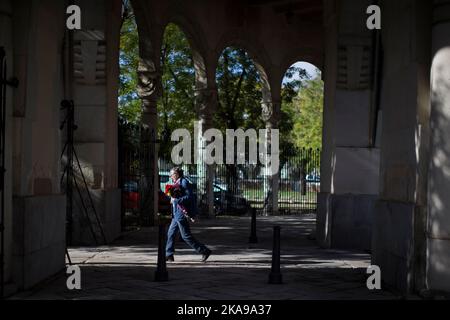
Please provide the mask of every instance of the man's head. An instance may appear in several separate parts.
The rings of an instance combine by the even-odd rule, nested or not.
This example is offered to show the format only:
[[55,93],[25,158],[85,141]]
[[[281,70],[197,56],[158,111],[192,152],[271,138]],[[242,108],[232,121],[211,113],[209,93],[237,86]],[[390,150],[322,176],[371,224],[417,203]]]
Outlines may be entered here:
[[170,172],[170,176],[175,183],[178,179],[183,177],[183,170],[179,167],[173,167]]

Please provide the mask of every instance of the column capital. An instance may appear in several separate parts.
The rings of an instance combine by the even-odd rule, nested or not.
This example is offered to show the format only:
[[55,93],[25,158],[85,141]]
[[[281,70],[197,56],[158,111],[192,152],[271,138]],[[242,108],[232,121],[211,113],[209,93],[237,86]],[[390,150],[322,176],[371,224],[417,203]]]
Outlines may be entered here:
[[267,123],[271,123],[273,128],[277,126],[280,115],[280,110],[281,102],[276,100],[263,100],[262,103],[262,114],[261,116],[263,121]]
[[140,59],[137,72],[138,76],[138,80],[137,91],[139,97],[143,100],[144,104],[149,103],[151,99],[155,102],[158,100],[162,93],[161,73],[156,67],[153,61],[148,59]]

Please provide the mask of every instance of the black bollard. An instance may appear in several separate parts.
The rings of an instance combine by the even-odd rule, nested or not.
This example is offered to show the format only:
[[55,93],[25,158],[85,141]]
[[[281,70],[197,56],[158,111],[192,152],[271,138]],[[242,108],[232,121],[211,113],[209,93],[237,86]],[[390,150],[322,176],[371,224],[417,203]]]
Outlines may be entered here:
[[282,276],[280,268],[280,234],[281,228],[277,225],[274,229],[273,249],[272,262],[272,268],[271,272],[269,276],[269,284],[281,284],[282,282]]
[[251,229],[251,234],[249,239],[249,243],[252,244],[258,243],[258,241],[256,233],[256,209],[254,208],[252,208]]
[[168,281],[168,274],[166,266],[165,248],[166,240],[166,231],[165,224],[161,223],[159,225],[159,231],[158,250],[158,254],[157,269],[155,273],[155,281],[158,282],[163,282]]

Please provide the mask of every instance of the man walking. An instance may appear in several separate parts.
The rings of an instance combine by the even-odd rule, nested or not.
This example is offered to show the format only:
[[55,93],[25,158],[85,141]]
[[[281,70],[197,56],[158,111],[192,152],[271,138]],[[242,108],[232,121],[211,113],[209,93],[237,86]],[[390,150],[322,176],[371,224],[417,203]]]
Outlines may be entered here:
[[176,187],[181,190],[181,195],[176,197],[171,196],[171,201],[173,214],[172,221],[169,227],[166,248],[166,261],[174,262],[175,249],[174,245],[176,234],[180,231],[183,241],[198,253],[202,255],[202,261],[205,262],[211,254],[211,250],[194,238],[190,230],[189,219],[195,217],[196,207],[194,199],[194,195],[192,191],[192,187],[188,180],[184,176],[183,171],[180,167],[175,167],[170,172],[170,176]]

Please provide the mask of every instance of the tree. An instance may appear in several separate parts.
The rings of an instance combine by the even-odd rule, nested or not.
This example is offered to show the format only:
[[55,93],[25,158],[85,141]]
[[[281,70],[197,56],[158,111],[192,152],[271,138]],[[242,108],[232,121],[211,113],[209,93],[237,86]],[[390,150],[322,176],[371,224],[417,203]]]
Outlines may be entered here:
[[182,31],[174,24],[169,24],[166,28],[164,35],[161,51],[161,60],[162,82],[163,90],[162,97],[158,103],[159,126],[158,131],[163,142],[160,147],[160,155],[165,158],[169,157],[171,153],[171,149],[173,145],[170,140],[171,135],[174,130],[180,128],[185,128],[192,132],[197,115],[195,107],[195,72],[191,49],[188,40]]
[[300,90],[298,95],[294,100],[294,108],[296,116],[294,120],[295,122],[293,130],[295,141],[297,147],[309,147],[315,149],[321,149],[322,145],[323,108],[323,97],[324,85],[320,75],[306,82],[304,87]]
[[138,124],[140,122],[141,110],[141,102],[136,92],[137,84],[137,70],[139,59],[139,41],[136,23],[133,16],[124,16],[122,25],[120,41],[120,53],[119,60],[120,66],[119,89],[119,107],[118,111],[121,122],[126,123]]
[[281,138],[280,145],[280,166],[282,167],[289,157],[295,155],[297,146],[294,128],[298,121],[298,104],[296,98],[301,90],[306,86],[307,82],[311,80],[311,77],[305,69],[292,65],[286,72],[282,87],[282,99],[280,121],[279,126]]
[[[182,31],[175,24],[169,24],[165,29],[161,50],[161,64],[163,92],[162,97],[158,102],[158,135],[163,142],[160,146],[160,156],[169,157],[172,145],[170,138],[173,131],[178,128],[186,128],[193,133],[193,125],[197,118],[195,106],[195,71],[189,43]],[[219,60],[216,75],[218,90],[218,108],[214,114],[213,125],[224,133],[226,129],[234,129],[241,128],[245,130],[252,128],[257,130],[266,127],[261,117],[262,85],[261,78],[256,67],[245,50],[237,48],[226,48]],[[321,113],[319,117],[315,108],[317,103],[321,105],[320,96],[323,90],[316,83],[309,84],[310,77],[303,68],[292,67],[287,70],[282,90],[281,120],[279,124],[281,158],[285,157],[295,146],[306,146],[319,147],[321,134]],[[137,69],[139,58],[139,41],[136,23],[130,9],[129,14],[125,17],[121,31],[119,117],[121,126],[130,132],[139,128],[141,113],[141,102],[136,92],[137,84]],[[304,109],[300,108],[305,103]]]
[[[167,158],[170,154],[172,144],[170,140],[172,131],[181,127],[193,130],[193,124],[196,118],[194,94],[195,75],[192,57],[188,41],[182,31],[175,24],[169,24],[165,30],[161,52],[161,64],[163,92],[157,106],[159,119],[158,126],[158,134],[163,142],[160,146],[160,156]],[[121,31],[120,52],[120,78],[119,101],[119,125],[122,132],[127,136],[132,136],[134,141],[137,135],[141,116],[141,102],[136,92],[137,84],[137,70],[139,59],[139,40],[137,26],[134,17],[131,13],[124,18]]]
[[262,87],[261,82],[261,78],[256,67],[248,55],[244,50],[230,47],[225,49],[220,57],[216,74],[216,78],[218,89],[218,107],[214,119],[214,125],[223,131],[226,129],[236,129],[241,128],[245,130],[250,128],[259,129],[265,127],[261,117],[261,105],[262,95],[261,91]]
[[[261,117],[261,110],[262,90],[261,78],[256,67],[246,52],[243,49],[227,47],[223,52],[219,60],[216,75],[216,79],[218,87],[218,102],[217,111],[214,117],[214,125],[223,132],[227,129],[231,129],[235,130],[239,128],[246,130],[252,128],[257,130],[266,127]],[[226,164],[226,184],[230,190],[237,190],[237,185],[238,174],[237,170],[238,166],[234,164]],[[223,153],[226,154],[226,149]]]

